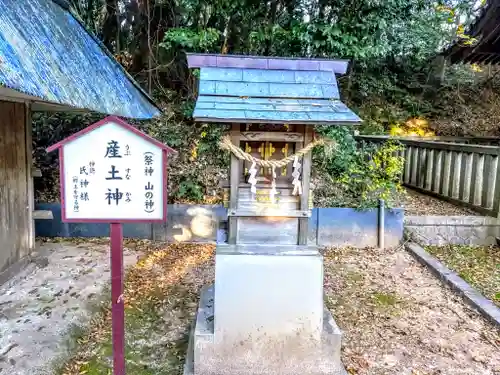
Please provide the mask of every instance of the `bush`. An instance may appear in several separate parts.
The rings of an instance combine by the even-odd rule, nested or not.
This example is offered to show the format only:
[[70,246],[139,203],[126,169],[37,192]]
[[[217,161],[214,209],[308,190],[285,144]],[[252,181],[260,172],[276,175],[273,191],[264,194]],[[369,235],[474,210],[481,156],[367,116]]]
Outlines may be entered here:
[[362,144],[359,148],[350,128],[322,127],[317,131],[324,136],[334,139],[337,143],[336,152],[332,155],[328,155],[319,149],[314,155],[314,168],[316,173],[313,179],[315,186],[314,192],[315,206],[324,207],[341,207],[366,208],[377,207],[380,199],[384,199],[388,207],[400,206],[404,191],[400,184],[400,177],[403,171],[404,159],[396,155],[403,147],[395,141],[389,141],[382,144]]
[[[330,155],[323,149],[316,150],[313,155],[313,179],[315,186],[315,206],[354,207],[364,208],[377,206],[379,197],[385,199],[389,206],[399,204],[401,193],[398,178],[402,170],[402,159],[392,156],[400,146],[393,143],[387,143],[381,146],[368,145],[358,148],[352,129],[348,127],[326,126],[318,126],[316,130],[321,136],[333,139],[337,145],[334,153]],[[139,128],[155,138],[178,151],[178,155],[170,160],[168,181],[169,203],[201,203],[214,204],[222,202],[222,191],[219,185],[220,180],[226,178],[228,170],[229,156],[218,148],[218,143],[222,135],[227,129],[224,125],[194,123],[190,118],[192,103],[180,100],[173,92],[170,97],[166,98],[162,116],[157,120],[135,123]],[[42,169],[43,177],[36,180],[36,201],[50,202],[59,200],[58,161],[56,153],[47,154],[45,148],[53,144],[100,119],[100,115],[81,115],[59,114],[50,116],[35,115],[34,128],[35,158],[37,166]]]

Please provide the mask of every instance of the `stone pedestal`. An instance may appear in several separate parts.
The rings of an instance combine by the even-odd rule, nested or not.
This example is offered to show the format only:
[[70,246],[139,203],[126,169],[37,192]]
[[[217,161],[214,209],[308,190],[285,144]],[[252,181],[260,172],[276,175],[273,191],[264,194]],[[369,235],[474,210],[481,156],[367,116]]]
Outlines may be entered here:
[[323,323],[319,340],[312,340],[308,337],[303,335],[286,335],[281,336],[273,335],[268,336],[264,335],[258,340],[224,341],[216,338],[214,326],[214,285],[203,288],[199,307],[194,326],[191,332],[184,371],[184,375],[333,375],[347,375],[340,359],[341,341],[341,333],[328,310],[324,307],[322,319]]
[[315,247],[276,245],[218,245],[216,256],[216,284],[203,289],[196,319],[190,338],[190,346],[184,375],[327,375],[345,374],[340,358],[341,342],[341,333],[328,310],[323,306],[323,259]]

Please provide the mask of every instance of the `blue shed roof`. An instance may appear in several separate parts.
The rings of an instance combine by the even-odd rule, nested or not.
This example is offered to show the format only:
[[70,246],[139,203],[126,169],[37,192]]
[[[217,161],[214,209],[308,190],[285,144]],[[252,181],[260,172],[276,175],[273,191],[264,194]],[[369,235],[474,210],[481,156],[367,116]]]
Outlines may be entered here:
[[159,114],[159,110],[148,96],[109,53],[102,44],[85,29],[67,9],[52,0],[0,0],[0,95],[3,88],[15,90],[36,101],[58,105],[57,108],[67,109],[71,108],[88,110],[131,118],[150,118]]
[[209,122],[240,122],[245,123],[254,122],[315,124],[319,123],[354,124],[361,122],[361,119],[339,100],[339,92],[334,71],[345,71],[346,61],[336,61],[271,58],[223,55],[188,55],[189,67],[200,67],[199,95],[193,115],[195,120]]

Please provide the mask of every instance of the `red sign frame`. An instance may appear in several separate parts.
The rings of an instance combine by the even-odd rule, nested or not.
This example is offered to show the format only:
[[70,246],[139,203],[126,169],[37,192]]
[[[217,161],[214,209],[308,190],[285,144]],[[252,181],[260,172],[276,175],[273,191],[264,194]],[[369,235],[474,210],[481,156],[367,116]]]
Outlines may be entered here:
[[[51,146],[47,148],[47,152],[58,150],[59,154],[60,186],[61,206],[61,214],[62,222],[69,223],[158,223],[165,222],[167,217],[167,204],[168,194],[167,190],[168,168],[168,153],[176,154],[177,152],[168,146],[158,141],[137,129],[123,120],[115,116],[109,116]],[[111,122],[114,123],[142,138],[147,142],[161,149],[162,149],[163,181],[163,209],[163,219],[93,219],[89,218],[77,219],[67,219],[66,214],[65,189],[64,150],[64,146],[79,138],[84,135],[89,133]]]

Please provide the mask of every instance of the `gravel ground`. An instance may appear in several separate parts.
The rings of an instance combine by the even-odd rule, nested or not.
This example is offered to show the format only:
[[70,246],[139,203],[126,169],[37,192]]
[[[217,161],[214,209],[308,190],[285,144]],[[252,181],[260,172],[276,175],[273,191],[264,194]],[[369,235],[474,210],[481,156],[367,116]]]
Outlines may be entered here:
[[[95,243],[70,244],[66,243],[45,243],[37,248],[36,263],[31,263],[22,272],[0,287],[0,373],[14,375],[47,375],[51,373],[52,362],[66,353],[67,336],[74,327],[87,324],[92,314],[90,301],[95,301],[96,297],[102,294],[102,289],[110,281],[109,256],[108,246],[103,245],[103,240]],[[124,259],[125,265],[135,264],[137,258],[136,254],[125,250]]]
[[430,272],[419,264],[404,250],[351,249],[345,248],[327,251],[325,259],[325,291],[329,305],[339,325],[344,332],[343,345],[343,361],[351,374],[368,375],[500,375],[500,333],[468,306],[448,288],[443,286]]
[[405,209],[405,215],[424,216],[436,215],[439,216],[479,216],[478,213],[463,207],[419,193],[410,189],[406,189],[407,195],[404,203]]

